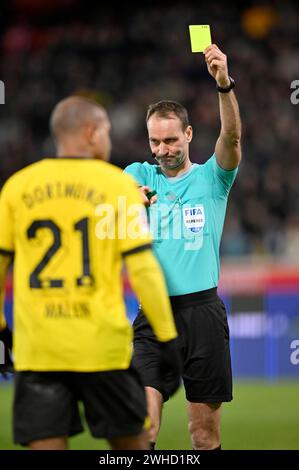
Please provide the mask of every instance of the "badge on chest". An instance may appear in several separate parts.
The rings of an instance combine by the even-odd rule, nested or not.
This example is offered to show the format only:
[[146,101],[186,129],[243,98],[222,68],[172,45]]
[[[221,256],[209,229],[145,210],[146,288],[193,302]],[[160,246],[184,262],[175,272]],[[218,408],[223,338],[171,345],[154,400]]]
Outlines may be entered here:
[[203,229],[205,222],[204,206],[202,205],[198,205],[195,207],[184,207],[183,210],[183,218],[185,227],[190,230],[194,233],[196,233]]

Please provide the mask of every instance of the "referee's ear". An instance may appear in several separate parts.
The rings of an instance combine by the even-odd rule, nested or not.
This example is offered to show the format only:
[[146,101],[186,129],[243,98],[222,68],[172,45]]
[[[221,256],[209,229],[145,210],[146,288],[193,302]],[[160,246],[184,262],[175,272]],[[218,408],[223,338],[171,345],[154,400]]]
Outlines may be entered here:
[[193,129],[191,125],[188,125],[186,129],[185,130],[186,142],[189,143],[192,141],[193,135]]

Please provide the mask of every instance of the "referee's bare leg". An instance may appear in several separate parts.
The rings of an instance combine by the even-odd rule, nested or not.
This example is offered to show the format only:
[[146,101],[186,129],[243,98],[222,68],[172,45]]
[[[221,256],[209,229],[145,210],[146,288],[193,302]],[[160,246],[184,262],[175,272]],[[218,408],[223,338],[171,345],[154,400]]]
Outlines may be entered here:
[[196,403],[188,402],[188,408],[189,422],[188,426],[193,448],[195,450],[220,450],[221,441],[220,438],[220,413],[221,403]]
[[[221,403],[194,403],[188,402],[188,408],[189,422],[188,427],[191,439],[193,450],[220,450],[221,441],[220,432]],[[156,443],[159,432],[161,423],[161,416],[163,404],[163,398],[160,392],[151,387],[145,387],[146,391],[148,407],[148,411],[152,424],[149,434],[151,443]]]

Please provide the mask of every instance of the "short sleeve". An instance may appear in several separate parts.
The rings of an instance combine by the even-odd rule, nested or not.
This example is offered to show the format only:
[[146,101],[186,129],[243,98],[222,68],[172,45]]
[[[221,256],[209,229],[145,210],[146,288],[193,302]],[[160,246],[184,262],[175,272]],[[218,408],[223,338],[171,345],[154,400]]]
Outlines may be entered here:
[[122,192],[125,196],[123,203],[118,205],[117,219],[116,223],[118,230],[118,237],[119,251],[124,255],[136,252],[150,247],[152,241],[149,229],[146,211],[139,192],[131,178],[126,178],[126,183]]
[[221,168],[217,161],[215,152],[207,161],[203,166],[204,173],[209,182],[214,185],[214,193],[216,197],[227,197],[235,179],[238,171],[238,167],[232,170],[228,170]]
[[10,192],[10,188],[9,183],[6,183],[2,189],[0,196],[0,249],[2,252],[13,253],[14,251],[14,227],[13,229],[14,222],[13,213],[9,196]]

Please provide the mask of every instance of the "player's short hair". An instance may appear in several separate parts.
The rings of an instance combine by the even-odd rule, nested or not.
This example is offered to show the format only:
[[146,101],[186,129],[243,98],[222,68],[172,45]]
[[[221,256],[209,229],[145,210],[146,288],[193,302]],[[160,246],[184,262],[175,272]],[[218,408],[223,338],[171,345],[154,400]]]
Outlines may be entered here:
[[180,119],[182,126],[183,132],[189,125],[189,121],[187,109],[179,103],[175,101],[165,100],[150,104],[148,108],[146,118],[147,123],[149,119],[154,113],[161,117],[165,118],[169,118],[170,114],[174,114]]
[[105,109],[99,104],[97,102],[85,97],[79,96],[70,96],[57,103],[52,112],[50,118],[50,130],[52,135],[56,141],[60,140],[65,134],[73,134],[77,132],[79,128],[85,124],[93,122],[103,118],[106,114]]

